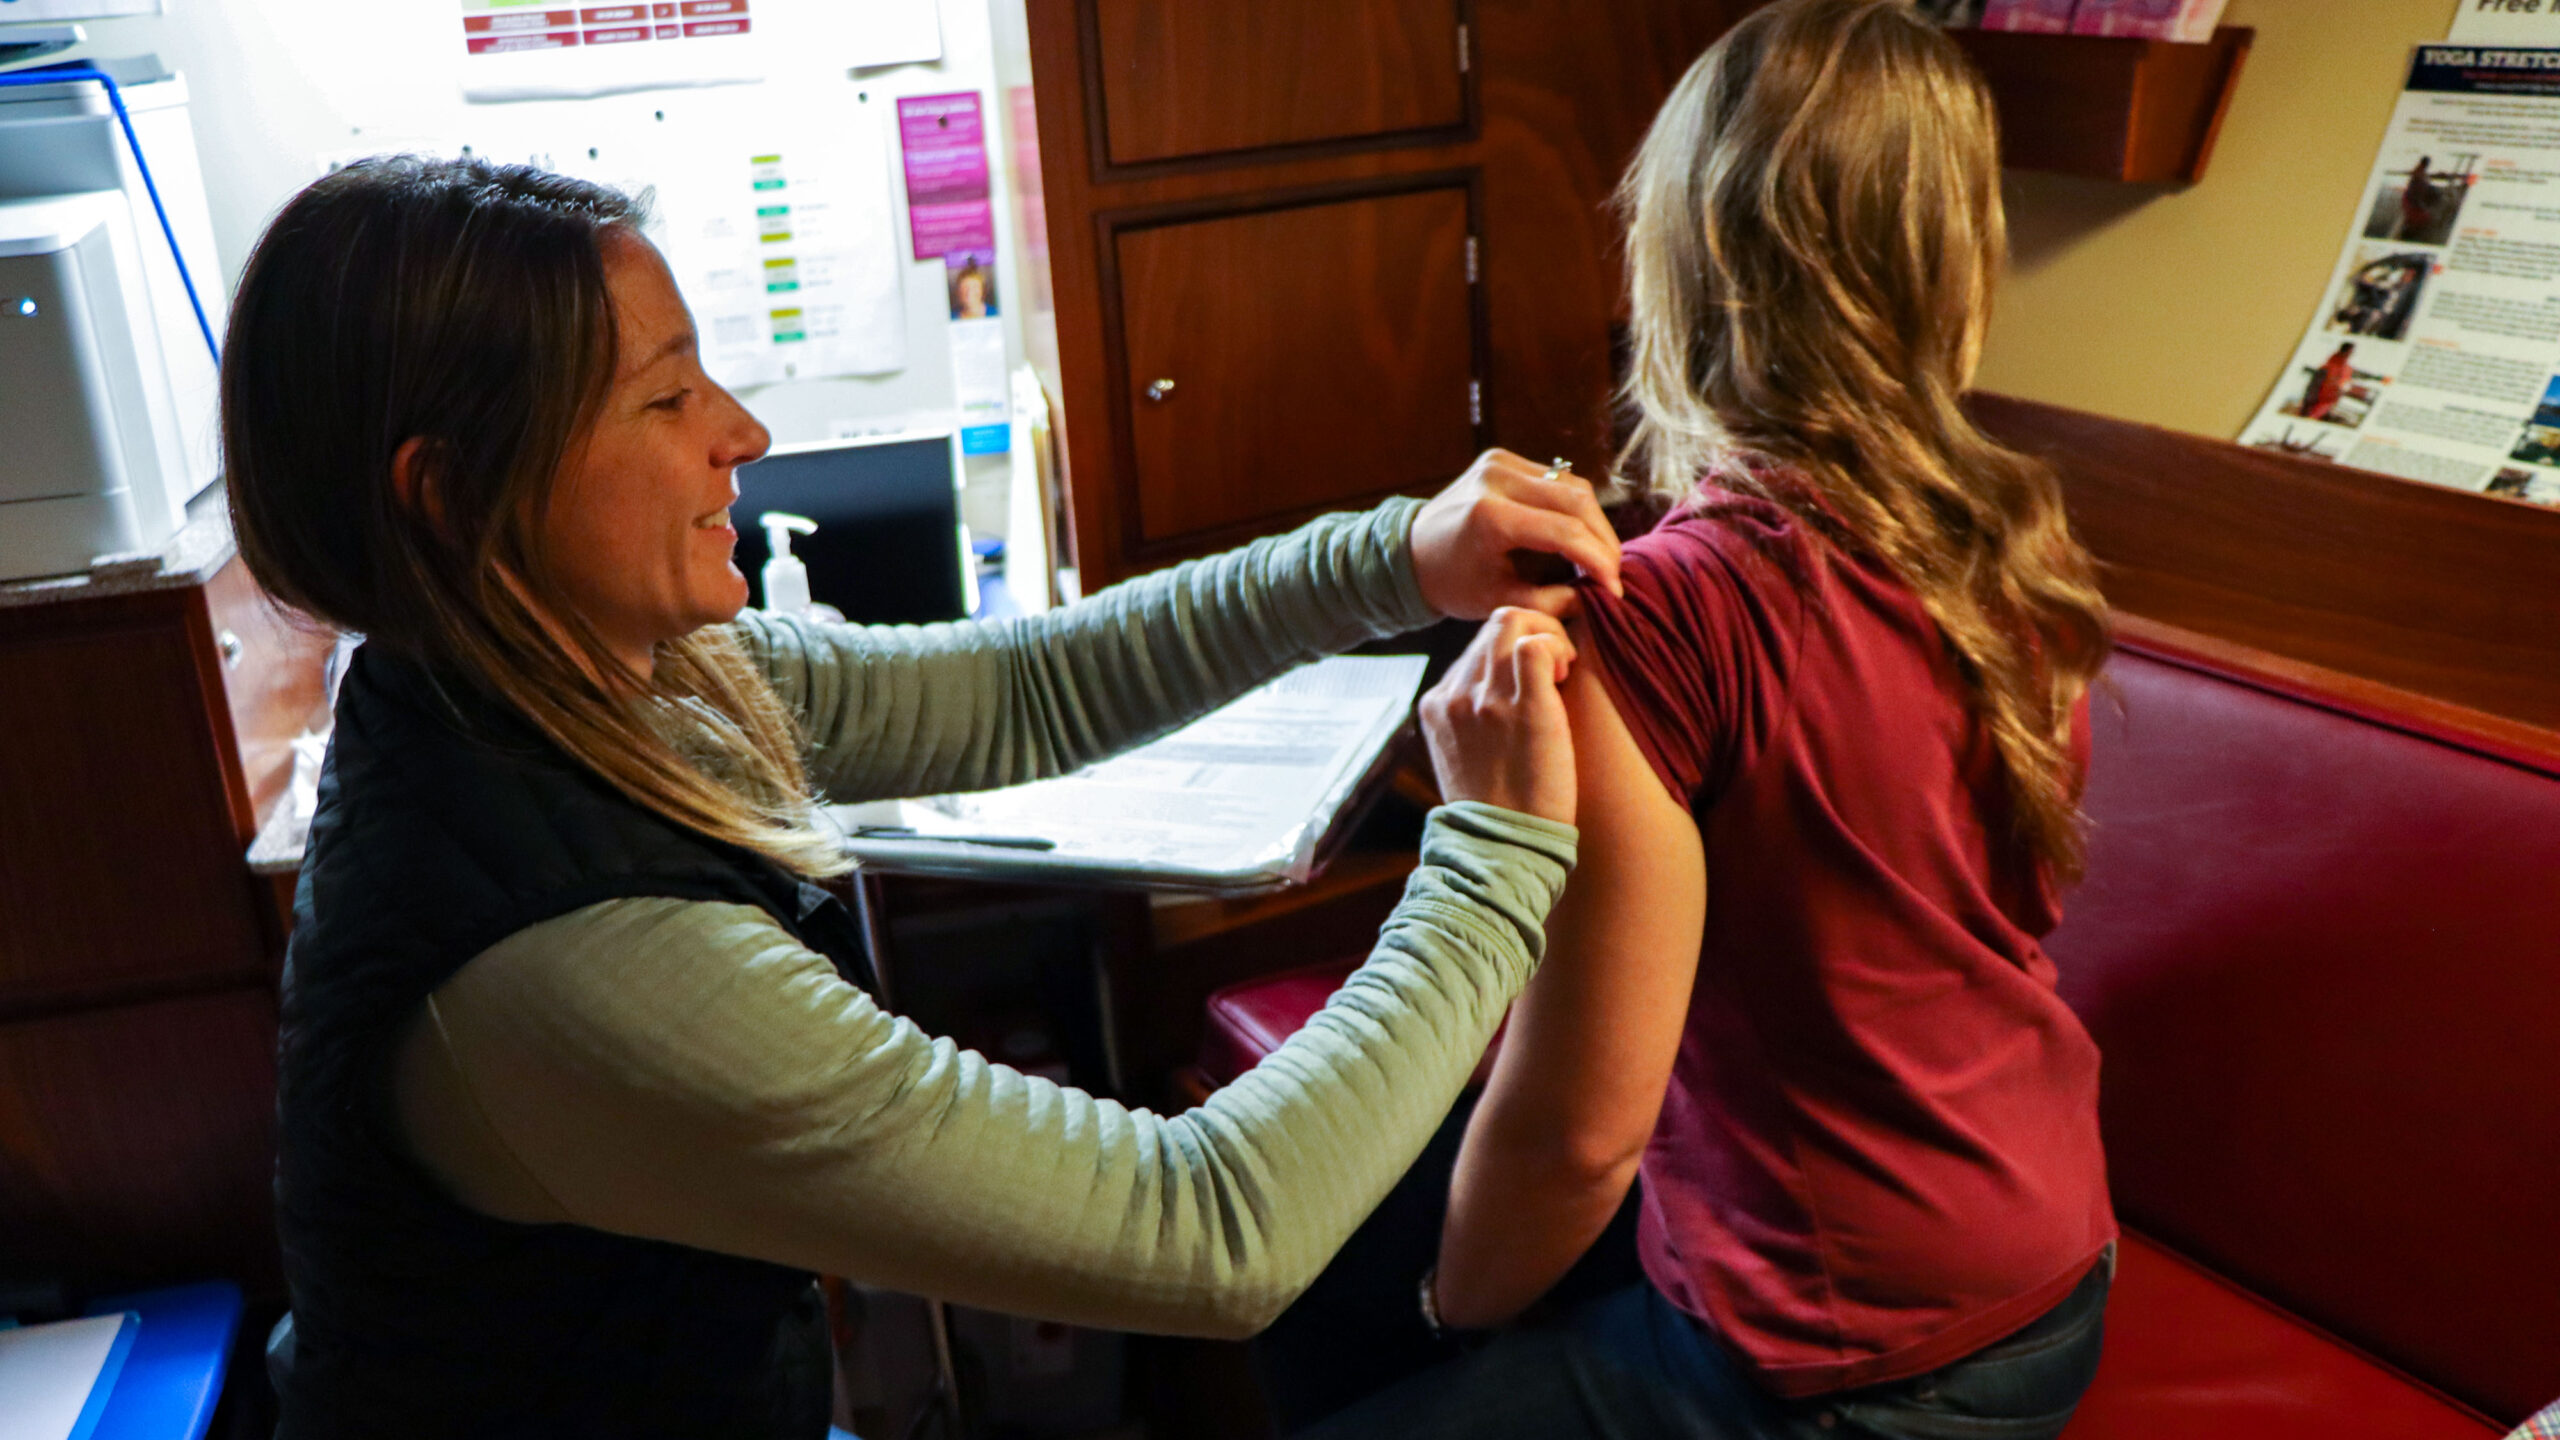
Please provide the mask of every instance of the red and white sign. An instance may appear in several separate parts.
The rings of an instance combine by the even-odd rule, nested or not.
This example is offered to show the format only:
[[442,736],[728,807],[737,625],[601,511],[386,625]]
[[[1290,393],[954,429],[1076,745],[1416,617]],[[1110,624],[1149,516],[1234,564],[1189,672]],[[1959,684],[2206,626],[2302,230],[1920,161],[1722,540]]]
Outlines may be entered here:
[[650,0],[646,3],[543,10],[504,0],[461,0],[467,53],[477,56],[626,44],[637,42],[701,40],[743,35],[751,32],[750,0]]
[[464,27],[467,34],[513,33],[571,27],[577,23],[578,15],[574,10],[526,11],[465,16]]
[[572,48],[581,42],[576,30],[567,31],[470,36],[467,42],[469,54],[478,55]]

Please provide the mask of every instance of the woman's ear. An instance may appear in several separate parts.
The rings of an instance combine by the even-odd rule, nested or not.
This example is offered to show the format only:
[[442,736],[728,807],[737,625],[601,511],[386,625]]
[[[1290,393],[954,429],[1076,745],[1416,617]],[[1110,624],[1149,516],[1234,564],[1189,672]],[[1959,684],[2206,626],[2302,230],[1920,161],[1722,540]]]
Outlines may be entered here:
[[433,462],[428,455],[426,436],[411,436],[396,449],[391,464],[391,478],[396,500],[404,511],[423,520],[432,529],[440,533],[446,530],[443,498]]

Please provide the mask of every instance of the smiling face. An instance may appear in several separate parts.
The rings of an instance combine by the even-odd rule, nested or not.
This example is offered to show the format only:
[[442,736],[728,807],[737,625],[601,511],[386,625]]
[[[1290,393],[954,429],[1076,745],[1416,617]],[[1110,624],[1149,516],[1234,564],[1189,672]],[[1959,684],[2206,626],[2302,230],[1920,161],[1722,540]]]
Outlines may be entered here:
[[655,646],[734,617],[748,599],[747,581],[731,559],[737,538],[728,509],[737,492],[731,471],[766,452],[770,433],[701,367],[694,326],[662,257],[644,238],[614,229],[602,244],[619,339],[615,375],[590,429],[571,450],[538,525],[546,568],[561,597],[638,676],[651,675]]

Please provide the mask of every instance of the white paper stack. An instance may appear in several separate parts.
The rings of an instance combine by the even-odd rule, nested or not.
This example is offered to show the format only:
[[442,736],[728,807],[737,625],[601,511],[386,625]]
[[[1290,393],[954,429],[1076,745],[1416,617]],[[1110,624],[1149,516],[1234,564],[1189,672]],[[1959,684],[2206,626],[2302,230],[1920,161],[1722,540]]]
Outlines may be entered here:
[[[1409,717],[1426,663],[1416,657],[1336,657],[1296,670],[1168,736],[1067,776],[997,791],[831,808],[848,833],[848,849],[865,864],[885,871],[1193,889],[1232,894],[1272,889],[1311,878],[1323,839]],[[860,835],[862,826],[909,826],[913,837]],[[1051,842],[1048,850],[970,841],[968,837]]]
[[138,1316],[127,1312],[0,1331],[0,1440],[85,1440],[95,1427],[139,1326]]

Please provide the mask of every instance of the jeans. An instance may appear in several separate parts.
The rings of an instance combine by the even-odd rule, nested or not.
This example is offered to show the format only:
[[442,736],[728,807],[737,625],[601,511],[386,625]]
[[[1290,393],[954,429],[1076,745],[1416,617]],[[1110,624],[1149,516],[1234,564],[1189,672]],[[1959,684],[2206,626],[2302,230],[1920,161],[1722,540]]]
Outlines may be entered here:
[[1937,1370],[1908,1379],[1802,1399],[1778,1398],[1756,1385],[1720,1344],[1644,1282],[1627,1286],[1551,1321],[1503,1332],[1483,1348],[1406,1379],[1303,1432],[1299,1440],[1828,1440],[1854,1436],[1896,1440],[2041,1440],[2059,1435],[2096,1370],[2114,1258],[2112,1249],[2066,1299],[2020,1331]]
[[[1452,1170],[1476,1098],[1470,1094],[1461,1100],[1406,1175],[1345,1244],[1313,1286],[1252,1345],[1256,1362],[1280,1432],[1289,1435],[1458,1355],[1459,1347],[1433,1338],[1420,1319],[1416,1281],[1436,1257]],[[1631,1192],[1617,1216],[1539,1307],[1541,1313],[1569,1313],[1583,1303],[1644,1281],[1634,1242],[1640,1197]]]

